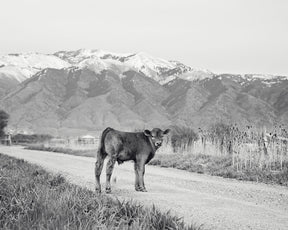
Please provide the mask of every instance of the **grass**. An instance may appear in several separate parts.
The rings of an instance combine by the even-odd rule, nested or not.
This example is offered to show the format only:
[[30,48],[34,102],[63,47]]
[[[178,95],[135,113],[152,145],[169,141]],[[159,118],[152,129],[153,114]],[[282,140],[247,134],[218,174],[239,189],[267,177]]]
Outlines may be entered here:
[[60,175],[55,175],[48,173],[38,166],[30,164],[24,161],[13,158],[0,154],[0,229],[199,229],[198,227],[190,226],[186,226],[181,218],[172,215],[168,212],[164,214],[154,207],[150,208],[145,208],[135,202],[129,201],[125,201],[121,202],[110,198],[104,195],[97,195],[92,191],[70,184]]
[[156,154],[155,158],[153,158],[150,164],[159,166],[164,167],[168,167],[175,168],[192,172],[201,173],[217,176],[221,176],[227,178],[232,178],[240,180],[253,181],[261,182],[269,184],[277,184],[281,185],[288,186],[288,161],[284,162],[283,166],[283,170],[274,171],[267,169],[261,169],[257,167],[247,168],[239,170],[234,165],[233,167],[232,156],[215,156],[199,154],[198,155],[190,154],[170,154],[166,155],[160,154]]
[[73,149],[61,147],[56,147],[46,146],[43,144],[30,144],[25,147],[25,149],[34,150],[45,151],[62,153],[72,155],[81,156],[92,157],[96,157],[97,149],[93,150],[85,150]]

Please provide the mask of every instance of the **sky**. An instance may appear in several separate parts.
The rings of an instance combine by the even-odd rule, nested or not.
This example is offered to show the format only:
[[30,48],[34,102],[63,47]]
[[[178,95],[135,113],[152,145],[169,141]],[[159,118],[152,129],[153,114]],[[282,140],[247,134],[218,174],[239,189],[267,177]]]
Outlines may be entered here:
[[29,52],[52,53],[62,50],[76,50],[81,48],[100,49],[113,52],[124,53],[145,52],[153,56],[169,60],[177,60],[192,67],[207,69],[215,73],[252,73],[288,75],[288,0],[141,0],[31,0],[1,0],[0,17],[0,54]]

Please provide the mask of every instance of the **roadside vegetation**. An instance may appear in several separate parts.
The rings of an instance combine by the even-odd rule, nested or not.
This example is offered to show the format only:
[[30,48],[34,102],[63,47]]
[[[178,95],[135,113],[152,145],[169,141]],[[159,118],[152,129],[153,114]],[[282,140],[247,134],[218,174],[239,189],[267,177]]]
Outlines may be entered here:
[[113,199],[105,195],[97,195],[93,192],[84,188],[70,184],[60,175],[53,175],[45,171],[41,168],[23,161],[0,154],[0,229],[199,229],[198,227],[190,226],[186,226],[181,218],[173,216],[169,213],[162,213],[156,207],[146,208],[132,201],[125,201],[121,202]]
[[[196,138],[194,133],[186,130],[176,133],[177,139],[181,140],[180,144],[174,145],[172,140],[171,143],[174,151],[170,154],[157,154],[149,164],[165,167],[171,167],[188,171],[213,175],[242,180],[254,181],[288,186],[288,131],[282,126],[276,126],[270,131],[253,128],[252,126],[240,127],[233,125],[216,124],[207,130],[203,130],[199,129]],[[171,139],[175,138],[173,133]]]
[[92,157],[96,157],[97,149],[89,149],[85,150],[73,149],[65,147],[51,146],[47,146],[44,144],[39,143],[37,144],[31,144],[26,146],[25,149],[35,150],[44,151],[55,152],[67,154],[72,155],[81,156]]
[[[164,167],[170,167],[200,173],[244,180],[261,182],[288,186],[288,131],[282,126],[275,126],[272,130],[258,129],[251,126],[241,127],[234,125],[217,124],[206,130],[198,129],[197,132],[187,127],[172,127],[173,132],[156,154],[155,158],[149,164]],[[89,149],[85,150],[74,149],[70,149],[66,147],[48,146],[43,144],[29,145],[27,148],[32,149],[65,153],[75,155],[94,157],[97,150],[97,145],[94,150]]]
[[150,165],[156,165],[162,167],[168,167],[175,168],[192,172],[203,174],[207,174],[215,176],[220,176],[226,178],[232,178],[240,180],[252,181],[261,182],[269,184],[277,184],[281,185],[288,186],[288,162],[286,160],[282,170],[270,170],[266,168],[261,169],[257,167],[249,168],[244,168],[238,171],[233,164],[231,156],[218,156],[186,154],[176,154],[162,155],[156,154],[155,158],[150,162]]
[[17,135],[12,135],[12,137],[11,139],[13,144],[26,145],[36,143],[41,143],[46,142],[52,139],[53,137],[51,135],[39,134],[31,134],[33,135],[25,134],[15,134]]

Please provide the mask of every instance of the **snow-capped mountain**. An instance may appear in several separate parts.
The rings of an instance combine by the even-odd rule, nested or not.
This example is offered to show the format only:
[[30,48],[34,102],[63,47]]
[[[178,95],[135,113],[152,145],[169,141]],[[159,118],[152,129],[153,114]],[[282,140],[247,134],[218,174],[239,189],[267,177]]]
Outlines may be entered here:
[[211,79],[216,76],[215,74],[208,70],[203,69],[191,68],[190,70],[180,75],[179,78],[190,81],[199,81],[207,79]]
[[125,59],[134,54],[121,54],[110,52],[105,51],[97,49],[78,49],[80,50],[72,51],[61,51],[54,53],[54,55],[68,62],[73,65],[76,65],[85,60],[100,59],[109,59],[116,60],[122,63]]
[[[0,56],[0,78],[6,77],[21,82],[25,80],[40,71],[46,68],[51,68],[58,69],[67,68],[73,66],[81,68],[87,68],[96,72],[99,73],[104,70],[112,69],[121,75],[128,70],[134,70],[144,74],[145,76],[149,77],[163,85],[177,78],[178,78],[190,81],[197,81],[207,79],[211,79],[217,75],[206,69],[193,68],[177,61],[170,61],[160,58],[154,57],[144,52],[120,54],[96,49],[80,49],[75,51],[60,51],[53,54],[25,53],[27,54],[11,54]],[[238,78],[247,81],[262,80],[270,83],[278,80],[288,79],[284,76],[279,76],[255,74],[231,75],[231,77]]]
[[51,68],[58,69],[67,68],[73,66],[81,68],[87,68],[98,73],[104,70],[112,69],[122,76],[124,76],[123,73],[130,70],[134,70],[144,74],[145,76],[149,77],[163,85],[173,80],[177,77],[190,81],[199,80],[206,78],[210,78],[214,76],[214,74],[208,70],[192,68],[177,61],[170,61],[155,57],[143,52],[121,54],[95,49],[80,49],[75,51],[60,51],[53,54],[25,53],[27,54],[12,54],[0,56],[0,78],[9,78],[21,82],[29,78],[38,72],[46,68]]
[[198,80],[204,78],[204,76],[210,77],[214,74],[210,72],[211,71],[192,68],[181,63],[177,61],[168,61],[164,59],[155,57],[143,52],[123,54],[114,53],[101,50],[80,49],[76,51],[61,51],[54,54],[56,56],[68,62],[72,65],[83,67],[87,66],[89,68],[98,72],[112,67],[124,70],[123,72],[129,69],[135,70],[149,77],[163,85],[170,81],[175,79],[175,77],[181,77],[182,74],[186,73],[182,78],[192,80]]
[[10,78],[15,79],[20,82],[21,82],[29,78],[33,75],[42,70],[46,68],[52,68],[59,69],[66,68],[70,66],[70,64],[62,59],[59,58],[54,55],[50,55],[35,53],[28,53],[26,54],[11,54],[0,56],[0,78],[5,76]]
[[288,80],[288,76],[280,76],[268,74],[265,75],[261,74],[247,74],[240,76],[247,81],[254,81],[261,82],[267,85],[268,86],[272,86],[273,84],[277,84],[282,82],[283,81]]
[[124,73],[131,70],[139,72],[163,85],[169,83],[177,77],[193,81],[201,79],[206,76],[210,78],[213,74],[209,71],[192,68],[177,61],[169,61],[149,55],[143,52],[122,54],[95,49],[81,49],[74,51],[60,51],[53,54],[28,53],[22,54],[10,54],[0,56],[0,97],[6,94],[14,87],[32,76],[46,68],[59,69],[73,67],[82,69],[86,68],[95,72],[96,73],[100,73],[104,70],[111,70],[121,77],[126,77]]
[[28,129],[35,132],[70,135],[74,134],[85,133],[89,130],[100,130],[108,126],[124,129],[130,129],[175,124],[194,128],[210,125],[217,122],[247,124],[254,124],[258,126],[270,126],[278,122],[288,123],[288,78],[283,76],[252,74],[215,74],[208,70],[193,68],[177,61],[169,61],[143,53],[120,54],[98,50],[81,49],[76,51],[61,51],[51,55],[31,53],[27,54],[7,55],[0,57],[0,109],[4,109],[11,115],[10,124],[14,128]]

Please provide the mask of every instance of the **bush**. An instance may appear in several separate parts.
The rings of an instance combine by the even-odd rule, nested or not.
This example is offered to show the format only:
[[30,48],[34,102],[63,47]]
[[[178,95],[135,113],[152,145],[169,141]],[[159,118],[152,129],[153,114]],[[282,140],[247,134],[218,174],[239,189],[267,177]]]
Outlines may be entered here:
[[24,144],[39,143],[43,143],[43,142],[51,140],[53,137],[51,135],[43,134],[35,134],[31,135],[21,134],[15,134],[17,135],[13,135],[11,139],[12,139],[12,143],[17,144]]

